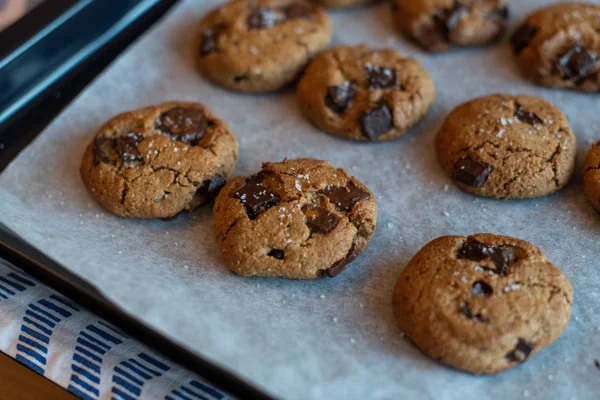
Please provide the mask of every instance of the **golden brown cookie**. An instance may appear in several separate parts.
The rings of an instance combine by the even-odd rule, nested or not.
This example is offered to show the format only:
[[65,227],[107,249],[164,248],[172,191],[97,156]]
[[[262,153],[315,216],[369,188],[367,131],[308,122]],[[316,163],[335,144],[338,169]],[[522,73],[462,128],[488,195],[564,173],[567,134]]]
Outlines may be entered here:
[[394,312],[400,328],[424,353],[445,364],[477,374],[492,374],[518,365],[556,340],[568,325],[573,297],[572,287],[562,271],[548,261],[541,250],[528,242],[509,237],[489,234],[479,234],[467,237],[448,236],[435,239],[420,250],[403,270],[394,290],[393,301]]
[[444,51],[453,46],[474,46],[486,44],[496,40],[504,35],[506,29],[509,16],[508,0],[394,0],[396,22],[400,30],[426,50],[434,52]]
[[406,133],[408,129],[420,121],[431,108],[435,100],[436,93],[434,84],[429,74],[416,60],[404,57],[394,50],[388,49],[377,50],[362,46],[342,46],[322,53],[311,62],[297,88],[299,104],[306,117],[320,129],[334,135],[359,141],[385,141],[394,139]]
[[310,59],[329,45],[331,38],[331,29],[329,19],[320,6],[305,0],[234,0],[209,13],[200,24],[199,69],[207,77],[219,85],[233,90],[247,92],[262,92],[278,90],[296,80]]
[[214,210],[215,235],[223,258],[228,268],[239,275],[248,276],[273,276],[297,279],[314,279],[325,275],[333,278],[339,273],[363,251],[376,228],[377,206],[375,198],[368,188],[343,170],[332,167],[329,162],[310,159],[297,159],[274,163],[264,163],[261,172],[246,178],[237,177],[229,181],[216,199]]
[[600,211],[600,140],[590,150],[584,165],[584,187],[587,198],[592,205],[596,210]]
[[504,199],[534,198],[552,193],[565,186],[573,174],[576,158],[576,140],[565,115],[552,104],[536,97],[528,96],[514,96],[497,94],[476,99],[458,107],[448,116],[436,137],[436,148],[439,160],[456,185],[468,192],[482,196]]
[[235,169],[238,158],[238,148],[236,140],[225,123],[215,117],[205,106],[195,103],[171,102],[121,114],[108,121],[96,134],[86,149],[81,166],[81,175],[86,186],[94,198],[109,211],[119,216],[138,218],[171,218],[183,210],[190,211],[214,198]]
[[551,5],[536,12],[528,17],[513,35],[511,40],[518,63],[525,76],[538,84],[551,87],[577,90],[589,92],[600,92],[600,5],[588,3],[561,3]]

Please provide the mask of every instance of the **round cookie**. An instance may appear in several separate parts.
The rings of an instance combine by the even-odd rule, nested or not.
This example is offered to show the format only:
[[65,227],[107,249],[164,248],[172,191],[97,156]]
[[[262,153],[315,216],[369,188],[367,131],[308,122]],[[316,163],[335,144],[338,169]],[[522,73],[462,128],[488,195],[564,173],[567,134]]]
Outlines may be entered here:
[[548,261],[541,250],[528,242],[509,237],[489,234],[478,234],[469,237],[451,236],[437,238],[421,249],[403,271],[394,289],[393,308],[400,329],[427,355],[447,365],[477,374],[492,374],[516,366],[557,339],[568,325],[573,297],[572,287],[562,271]]
[[427,51],[436,52],[444,51],[453,46],[475,46],[490,43],[502,37],[505,33],[509,16],[508,0],[394,0],[394,12],[397,25],[402,33],[417,43]]
[[600,5],[587,3],[565,3],[554,5],[541,9],[529,16],[521,26],[516,30],[511,39],[513,49],[520,67],[524,75],[536,83],[545,86],[591,92],[600,92]]
[[394,50],[388,49],[376,50],[363,46],[344,46],[332,49],[317,56],[310,64],[298,85],[297,93],[300,106],[305,116],[320,129],[334,135],[359,141],[388,141],[403,135],[410,128],[420,121],[431,108],[435,100],[436,94],[434,83],[430,76],[416,60],[404,57]]
[[278,90],[296,80],[310,59],[317,53],[328,47],[331,39],[331,29],[329,19],[321,7],[305,0],[234,0],[211,12],[202,20],[200,28],[200,42],[198,52],[200,71],[211,80],[222,86],[233,90],[245,92],[262,92]]
[[314,279],[324,275],[334,277],[343,270],[363,251],[376,228],[377,206],[375,198],[368,188],[343,170],[332,167],[329,162],[310,159],[297,159],[274,163],[264,163],[260,172],[247,178],[237,177],[229,181],[216,199],[214,210],[215,235],[225,263],[231,271],[244,276],[271,276],[298,279]]
[[96,201],[113,214],[124,217],[143,218],[171,218],[184,210],[190,211],[212,200],[223,186],[227,178],[234,172],[238,157],[238,144],[225,123],[215,117],[205,106],[195,103],[171,102],[121,114],[108,121],[96,134],[86,149],[81,166],[81,175],[86,186]]
[[435,144],[439,161],[452,178],[455,184],[465,191],[481,196],[504,199],[536,198],[555,192],[567,184],[575,170],[576,152],[575,137],[564,114],[551,104],[539,98],[530,96],[514,96],[497,94],[473,100],[456,108],[446,119],[437,135]]
[[334,9],[343,9],[357,7],[366,5],[374,2],[376,0],[313,0],[327,8]]
[[600,211],[600,140],[590,150],[584,165],[584,189],[588,200],[596,210]]

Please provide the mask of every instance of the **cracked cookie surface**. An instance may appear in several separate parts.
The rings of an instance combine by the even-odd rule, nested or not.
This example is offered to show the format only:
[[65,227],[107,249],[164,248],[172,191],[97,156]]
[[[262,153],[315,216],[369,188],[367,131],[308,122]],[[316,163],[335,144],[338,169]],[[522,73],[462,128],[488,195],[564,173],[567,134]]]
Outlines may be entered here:
[[141,218],[170,218],[185,210],[190,211],[214,199],[234,170],[238,159],[238,146],[236,140],[225,123],[215,117],[205,106],[196,103],[170,102],[121,114],[113,118],[100,128],[85,151],[81,167],[81,176],[86,186],[96,201],[113,214],[124,217]]
[[565,3],[552,5],[537,11],[528,17],[512,35],[511,42],[519,65],[524,75],[536,83],[545,86],[589,92],[600,92],[600,5],[587,3]]
[[229,181],[216,199],[214,209],[214,220],[215,236],[226,264],[231,271],[244,276],[271,276],[298,279],[314,279],[323,276],[334,277],[343,270],[364,250],[376,228],[377,204],[374,196],[365,185],[325,161],[310,159],[297,159],[274,163],[264,163],[261,171],[249,177],[237,177]]
[[200,71],[213,82],[232,90],[247,92],[262,92],[278,90],[296,80],[310,59],[329,45],[331,38],[331,29],[329,19],[321,7],[306,0],[234,0],[209,13],[201,22],[198,52],[198,63]]
[[297,94],[299,103],[304,115],[318,128],[330,134],[358,141],[387,141],[401,136],[422,119],[431,108],[435,100],[436,94],[434,83],[427,71],[415,59],[405,58],[397,51],[390,49],[375,50],[364,46],[342,46],[330,50],[319,55],[312,61],[298,85]]
[[444,51],[453,46],[473,46],[482,45],[496,40],[502,37],[505,33],[509,16],[508,0],[394,0],[395,19],[398,27],[403,34],[412,39],[427,51],[437,52]]
[[447,117],[436,137],[436,149],[439,161],[452,178],[454,183],[465,191],[481,196],[504,199],[535,198],[555,192],[567,184],[575,170],[576,152],[576,140],[565,115],[552,104],[533,96],[514,96],[497,94],[473,100],[458,107]]
[[593,145],[589,152],[584,165],[584,188],[586,196],[588,200],[596,210],[600,211],[600,141]]
[[394,289],[393,308],[400,329],[427,355],[445,364],[477,374],[492,374],[518,365],[556,340],[568,325],[573,297],[572,287],[560,269],[549,262],[541,250],[528,242],[505,236],[486,234],[478,234],[469,237],[451,236],[437,238],[422,248],[404,269]]

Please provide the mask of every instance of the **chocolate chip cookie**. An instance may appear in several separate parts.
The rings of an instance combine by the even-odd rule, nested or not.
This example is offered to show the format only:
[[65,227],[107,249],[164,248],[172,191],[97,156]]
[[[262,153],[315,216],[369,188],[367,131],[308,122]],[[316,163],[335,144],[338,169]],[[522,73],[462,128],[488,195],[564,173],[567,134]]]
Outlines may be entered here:
[[596,210],[600,211],[600,140],[590,150],[584,165],[584,187],[586,195],[589,201]]
[[514,96],[497,94],[476,99],[458,107],[448,116],[436,137],[436,148],[439,160],[456,185],[468,192],[482,196],[504,199],[532,198],[547,195],[560,189],[568,183],[575,169],[576,149],[575,137],[564,114],[553,105],[539,98],[530,96]]
[[96,134],[86,149],[81,166],[81,175],[86,186],[94,198],[110,212],[122,217],[143,218],[170,218],[185,210],[190,211],[214,199],[234,170],[238,159],[238,146],[236,140],[225,123],[215,117],[205,106],[195,103],[171,102],[121,114],[108,121]]
[[200,28],[200,42],[198,51],[199,69],[209,79],[222,86],[233,90],[245,92],[263,92],[277,90],[295,81],[310,59],[329,45],[331,38],[331,27],[327,16],[320,6],[305,0],[234,0],[211,12],[202,20]]
[[405,58],[396,51],[389,49],[376,50],[363,46],[345,46],[332,49],[319,55],[312,61],[298,85],[297,93],[300,106],[306,117],[320,129],[334,135],[359,141],[385,141],[394,139],[404,134],[425,116],[434,103],[436,94],[434,83],[427,71],[414,59]]
[[342,9],[356,7],[366,5],[375,1],[376,0],[313,0],[325,7],[332,9]]
[[569,89],[590,92],[600,92],[600,5],[587,3],[565,3],[552,5],[536,12],[528,17],[512,36],[511,41],[518,63],[525,76],[538,84],[551,87]]
[[479,234],[468,237],[450,236],[437,238],[421,249],[402,272],[394,290],[393,299],[394,312],[400,328],[424,353],[445,364],[477,374],[492,374],[519,365],[556,340],[568,325],[573,297],[572,287],[562,271],[548,261],[541,250],[528,242],[509,237],[489,234]]
[[394,0],[395,10],[395,18],[400,31],[417,43],[427,51],[436,52],[444,51],[453,46],[474,46],[486,44],[501,38],[505,33],[509,16],[508,0]]
[[334,277],[347,267],[365,248],[376,228],[377,202],[367,187],[341,169],[334,168],[328,162],[311,159],[297,159],[274,163],[264,163],[260,172],[248,177],[237,177],[229,181],[216,199],[214,210],[215,235],[224,260],[230,270],[242,276],[272,276],[296,279],[313,279],[323,276]]

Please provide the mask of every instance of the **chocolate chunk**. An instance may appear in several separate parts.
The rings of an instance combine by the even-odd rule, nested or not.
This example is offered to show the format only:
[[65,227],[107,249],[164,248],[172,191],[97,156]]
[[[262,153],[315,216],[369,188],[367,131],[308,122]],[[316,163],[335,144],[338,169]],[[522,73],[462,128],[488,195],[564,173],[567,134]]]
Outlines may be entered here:
[[498,8],[491,11],[488,15],[489,17],[494,18],[499,18],[504,20],[508,19],[510,15],[510,11],[508,6],[503,6],[505,7]]
[[471,292],[472,297],[473,296],[479,296],[488,297],[492,295],[493,294],[493,290],[490,285],[483,281],[477,281],[473,284]]
[[94,143],[94,167],[101,163],[107,164],[111,163],[110,153],[114,147],[114,140],[101,136],[96,136]]
[[305,205],[302,210],[306,217],[306,224],[312,233],[327,233],[336,227],[339,221],[338,217],[334,214],[324,209],[317,206]]
[[249,177],[246,181],[246,185],[234,193],[232,197],[239,199],[244,206],[248,215],[249,219],[254,220],[263,212],[276,205],[280,199],[278,196],[268,191],[262,184],[263,177],[261,173]]
[[515,349],[505,355],[505,358],[513,362],[521,363],[525,361],[529,356],[533,349],[533,345],[528,343],[523,339],[519,338]]
[[247,22],[249,29],[254,30],[266,29],[271,28],[278,23],[278,19],[276,13],[271,7],[262,6],[255,9],[251,12],[247,18]]
[[393,117],[390,108],[385,103],[378,107],[368,111],[360,117],[361,129],[365,136],[372,140],[376,140],[393,128]]
[[328,108],[330,108],[334,112],[338,114],[344,113],[351,105],[355,95],[355,92],[350,83],[347,81],[340,85],[333,85],[328,87],[327,92],[325,99],[325,102]]
[[313,11],[312,7],[307,4],[303,3],[295,3],[285,6],[281,9],[287,19],[312,19],[313,15]]
[[219,50],[218,45],[218,41],[219,37],[223,34],[226,28],[225,24],[219,23],[221,24],[217,24],[210,29],[205,30],[202,35],[201,43],[200,48],[200,54],[203,56],[220,51]]
[[338,208],[345,211],[350,211],[356,202],[369,199],[370,195],[350,181],[346,187],[339,186],[337,187],[328,187],[321,192],[328,197],[333,204]]
[[596,71],[596,57],[593,55],[586,49],[578,44],[574,44],[569,50],[559,57],[557,61],[559,68],[562,72],[564,81],[573,79],[578,80],[582,79]]
[[361,252],[358,248],[355,242],[353,242],[351,247],[349,251],[346,256],[342,259],[336,262],[329,268],[323,271],[323,274],[331,278],[336,276],[347,267],[350,263],[356,259]]
[[476,241],[472,241],[468,242],[465,242],[458,252],[458,258],[463,258],[475,261],[491,260],[496,268],[492,269],[481,267],[500,275],[506,275],[507,269],[516,262],[515,248],[511,246],[496,246],[484,244]]
[[457,161],[454,167],[452,178],[456,181],[474,187],[483,187],[494,168],[491,165],[474,161],[470,157],[466,157]]
[[143,136],[134,133],[130,133],[125,136],[121,136],[114,139],[114,145],[117,152],[120,156],[123,162],[128,164],[140,162],[144,160],[138,150],[137,145],[143,140]]
[[156,127],[174,140],[182,142],[189,145],[195,146],[202,138],[208,126],[208,121],[204,113],[201,109],[181,107],[175,107],[163,113],[156,122]]
[[395,69],[384,67],[369,65],[366,69],[367,77],[369,85],[369,90],[387,89],[397,86],[397,77]]
[[216,174],[212,179],[204,181],[201,187],[197,190],[196,194],[202,197],[207,200],[211,200],[215,198],[219,193],[227,181],[222,177]]
[[488,322],[488,318],[478,313],[477,314],[473,314],[470,309],[469,304],[465,302],[462,302],[460,311],[463,316],[471,320],[484,322]]
[[533,126],[533,125],[538,124],[542,124],[545,122],[534,113],[525,111],[521,105],[517,105],[517,109],[516,109],[514,117],[521,121],[529,124]]
[[268,256],[281,260],[285,259],[284,258],[284,252],[281,250],[276,249],[272,249],[268,254]]
[[527,24],[522,24],[514,33],[511,38],[511,45],[512,43],[514,53],[519,54],[522,50],[526,48],[534,37],[538,33],[539,29],[531,25]]
[[433,17],[435,22],[443,33],[448,42],[451,31],[457,26],[460,21],[464,13],[468,12],[468,7],[458,1],[454,1],[453,5],[451,7],[445,8],[436,13]]

